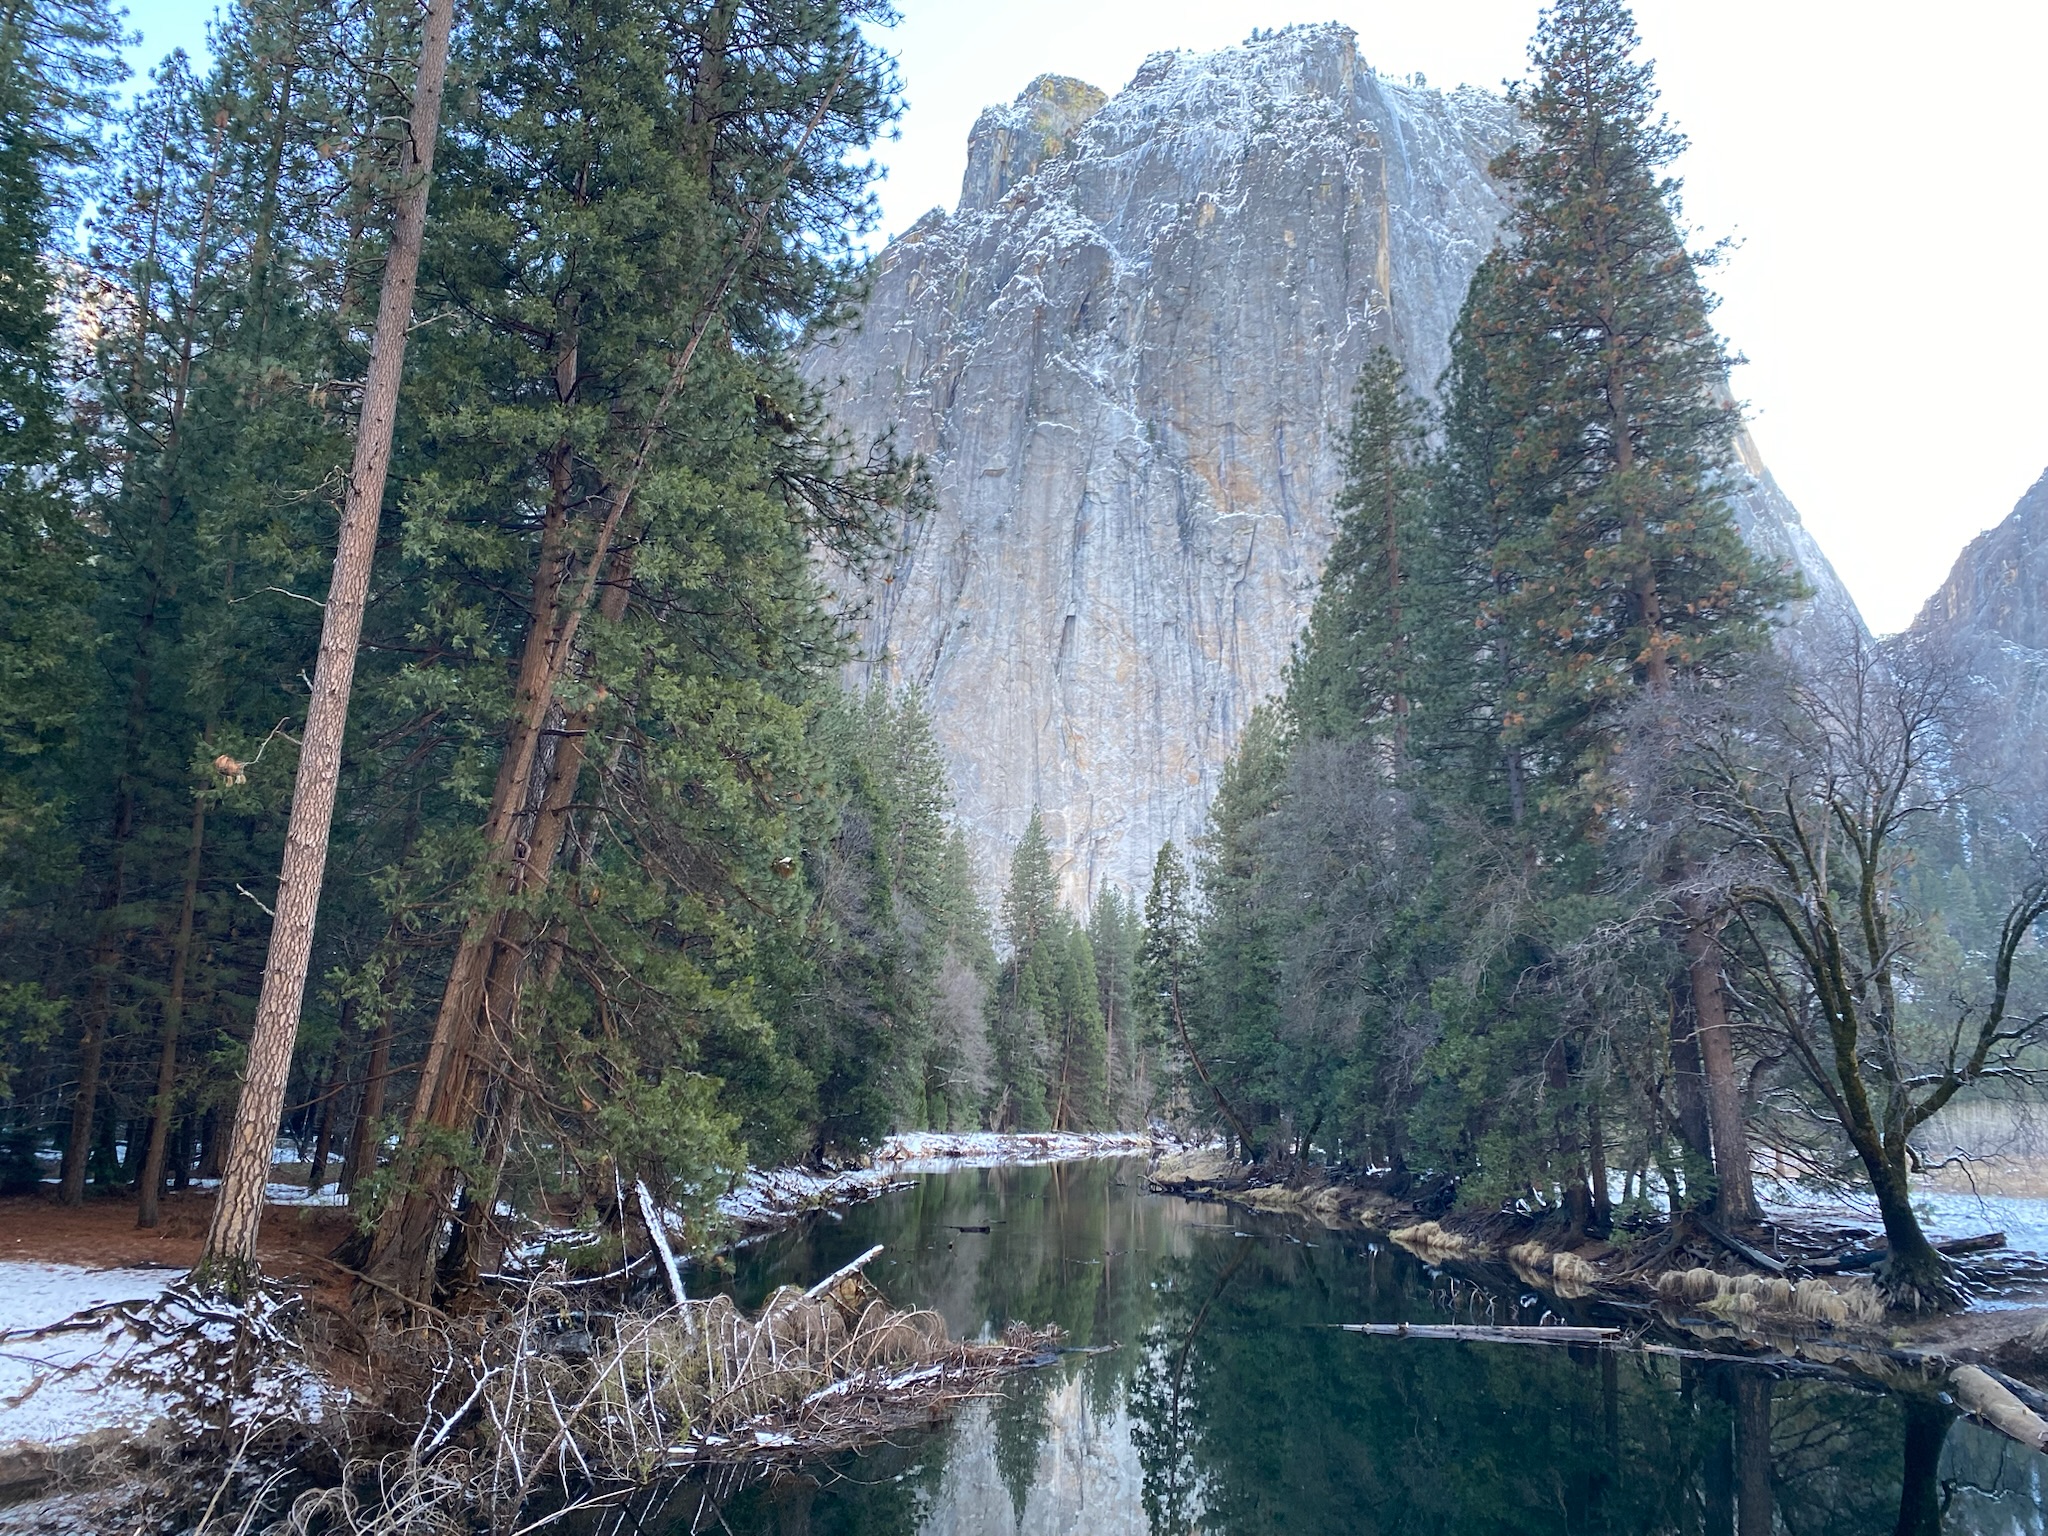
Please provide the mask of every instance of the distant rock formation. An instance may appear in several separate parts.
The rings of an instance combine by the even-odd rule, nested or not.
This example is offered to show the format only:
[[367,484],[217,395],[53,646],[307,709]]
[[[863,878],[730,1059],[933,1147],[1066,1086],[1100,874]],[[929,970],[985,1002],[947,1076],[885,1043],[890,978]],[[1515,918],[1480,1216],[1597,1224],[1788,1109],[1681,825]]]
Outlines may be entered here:
[[[1423,390],[1439,379],[1469,277],[1493,242],[1505,203],[1484,170],[1513,130],[1502,98],[1469,88],[1446,93],[1376,75],[1347,27],[1298,27],[1211,55],[1155,54],[1113,99],[1078,81],[1046,76],[975,124],[958,210],[927,213],[883,253],[861,323],[812,347],[805,365],[845,427],[926,455],[938,505],[865,592],[864,672],[924,690],[949,758],[962,816],[991,881],[1036,805],[1061,855],[1068,896],[1085,900],[1106,880],[1142,892],[1158,844],[1197,836],[1222,767],[1251,708],[1278,688],[1328,548],[1350,390],[1370,347],[1393,347]],[[1758,462],[1737,510],[1757,547],[1800,564],[1822,608],[1855,608]]]
[[1917,641],[1938,646],[1953,657],[1968,678],[1969,705],[1953,746],[1958,776],[1992,788],[2037,832],[2048,815],[2048,471],[2044,473],[2001,524],[1975,538],[1962,552],[1941,588],[1926,603],[1906,634]]

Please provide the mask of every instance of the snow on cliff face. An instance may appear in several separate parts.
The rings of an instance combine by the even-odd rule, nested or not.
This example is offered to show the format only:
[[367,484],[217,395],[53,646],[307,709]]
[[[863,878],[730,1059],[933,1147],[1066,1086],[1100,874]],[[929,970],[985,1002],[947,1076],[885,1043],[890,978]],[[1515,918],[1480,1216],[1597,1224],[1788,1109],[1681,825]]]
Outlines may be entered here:
[[[1376,76],[1347,27],[1301,27],[1214,54],[1159,53],[1113,99],[1077,81],[1045,76],[975,125],[959,210],[930,212],[882,254],[861,323],[814,346],[805,366],[845,428],[926,455],[938,505],[865,592],[863,672],[926,692],[985,877],[995,878],[1034,806],[1043,809],[1070,898],[1088,898],[1107,880],[1142,893],[1159,843],[1196,836],[1225,760],[1253,706],[1278,689],[1329,544],[1349,391],[1370,347],[1391,345],[1420,389],[1434,385],[1470,275],[1492,244],[1505,204],[1484,170],[1512,133],[1507,103],[1482,91],[1437,92]],[[1765,547],[1801,556],[1811,544],[1767,479],[1741,510]]]

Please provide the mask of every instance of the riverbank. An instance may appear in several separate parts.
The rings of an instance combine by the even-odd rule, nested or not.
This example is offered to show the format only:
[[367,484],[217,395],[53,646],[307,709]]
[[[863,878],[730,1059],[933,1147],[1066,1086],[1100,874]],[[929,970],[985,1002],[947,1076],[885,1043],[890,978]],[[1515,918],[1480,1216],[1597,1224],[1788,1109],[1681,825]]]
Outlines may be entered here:
[[[895,1312],[873,1288],[842,1275],[829,1294],[779,1293],[750,1318],[716,1297],[676,1307],[646,1224],[620,1270],[592,1284],[540,1263],[497,1282],[459,1318],[426,1309],[405,1332],[363,1334],[350,1304],[354,1274],[329,1255],[350,1231],[347,1211],[323,1204],[274,1205],[266,1219],[262,1256],[270,1286],[257,1334],[242,1338],[239,1320],[182,1294],[177,1284],[197,1258],[210,1211],[210,1192],[167,1195],[160,1227],[139,1232],[128,1201],[102,1200],[69,1210],[37,1196],[0,1200],[0,1507],[15,1506],[0,1529],[80,1528],[61,1491],[114,1487],[108,1498],[141,1497],[164,1468],[216,1464],[234,1440],[243,1453],[344,1465],[366,1446],[385,1456],[425,1442],[460,1450],[479,1420],[536,1411],[490,1397],[489,1382],[539,1373],[560,1400],[593,1412],[614,1400],[653,1403],[648,1431],[663,1447],[653,1463],[642,1445],[632,1466],[719,1464],[813,1454],[931,1418],[987,1379],[1043,1358],[1047,1340],[1025,1333],[991,1342],[951,1342],[931,1315]],[[1146,1134],[995,1136],[912,1133],[885,1141],[865,1166],[835,1170],[754,1169],[719,1203],[735,1242],[877,1197],[925,1172],[1149,1154]],[[721,1386],[693,1407],[680,1377],[666,1399],[639,1374],[627,1392],[622,1339],[636,1340],[644,1366],[657,1336],[673,1341],[679,1327],[709,1379],[730,1363],[720,1351],[776,1362],[771,1378]],[[476,1392],[461,1413],[434,1424],[455,1382]],[[578,1471],[597,1478],[605,1459],[578,1447]],[[495,1351],[501,1358],[472,1381],[464,1373]],[[520,1248],[540,1254],[547,1235],[538,1228]],[[594,1362],[610,1348],[612,1387]],[[32,1522],[55,1493],[44,1527]],[[579,1439],[564,1428],[559,1453]]]
[[1534,1287],[1562,1325],[1612,1330],[1617,1347],[1687,1347],[1762,1364],[1793,1362],[1843,1371],[1901,1391],[1946,1392],[1975,1417],[2035,1450],[2048,1449],[2048,1275],[2038,1263],[2013,1263],[1968,1243],[1955,1244],[1964,1279],[1996,1294],[1995,1304],[1946,1315],[1910,1318],[1887,1312],[1866,1271],[1873,1259],[1869,1231],[1848,1221],[1827,1222],[1813,1209],[1741,1234],[1695,1218],[1645,1223],[1602,1239],[1572,1237],[1559,1218],[1506,1212],[1458,1213],[1377,1180],[1335,1181],[1319,1169],[1270,1170],[1241,1165],[1216,1148],[1178,1150],[1154,1161],[1147,1184],[1153,1191],[1301,1220],[1330,1230],[1357,1229],[1388,1240],[1438,1269],[1495,1292]]
[[718,1203],[720,1213],[746,1237],[774,1230],[814,1212],[842,1209],[903,1187],[917,1175],[968,1169],[1162,1154],[1169,1144],[1147,1132],[1071,1133],[898,1132],[878,1144],[866,1161],[857,1166],[822,1170],[799,1167],[751,1169]]

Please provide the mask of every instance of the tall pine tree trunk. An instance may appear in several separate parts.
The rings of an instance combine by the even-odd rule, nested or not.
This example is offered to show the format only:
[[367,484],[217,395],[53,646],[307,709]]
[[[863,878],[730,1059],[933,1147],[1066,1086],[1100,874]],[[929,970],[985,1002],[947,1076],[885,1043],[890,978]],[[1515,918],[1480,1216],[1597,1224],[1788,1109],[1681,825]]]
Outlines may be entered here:
[[1719,952],[1709,914],[1696,902],[1688,904],[1684,945],[1713,1141],[1717,1214],[1730,1221],[1755,1221],[1760,1213],[1754,1193],[1750,1146],[1728,1019]]
[[395,1020],[394,1013],[387,1000],[381,1010],[377,1029],[372,1038],[362,1097],[351,1132],[340,1178],[342,1193],[350,1196],[360,1180],[375,1167],[378,1145],[378,1128],[383,1116]]
[[253,1281],[264,1194],[300,1017],[337,790],[349,700],[387,474],[419,265],[455,0],[431,0],[426,18],[402,174],[351,470],[344,503],[279,884],[270,948],[246,1069],[208,1239],[195,1275],[207,1287],[238,1296]]

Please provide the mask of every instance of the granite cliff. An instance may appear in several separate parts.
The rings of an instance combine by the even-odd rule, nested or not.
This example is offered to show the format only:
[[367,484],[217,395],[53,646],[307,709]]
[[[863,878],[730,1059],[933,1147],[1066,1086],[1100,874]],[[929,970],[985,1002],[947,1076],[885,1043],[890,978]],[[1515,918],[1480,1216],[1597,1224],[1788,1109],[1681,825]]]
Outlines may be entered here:
[[1967,705],[1953,747],[1959,777],[1992,787],[2035,832],[2048,809],[2048,631],[2048,471],[2043,474],[2002,523],[1975,538],[1961,554],[1941,588],[1926,603],[1907,633],[1914,640],[1937,647],[1954,659],[1966,680]]
[[[1505,204],[1485,169],[1513,131],[1507,103],[1477,89],[1442,92],[1374,73],[1347,27],[1295,28],[1214,54],[1155,54],[1113,98],[1077,81],[1045,76],[975,125],[958,209],[928,213],[881,254],[861,323],[812,347],[806,365],[844,427],[926,455],[937,505],[864,592],[862,673],[924,690],[950,761],[963,819],[992,878],[1035,805],[1042,808],[1074,899],[1110,880],[1141,893],[1159,843],[1196,835],[1224,762],[1251,708],[1278,687],[1331,537],[1341,429],[1356,372],[1372,346],[1392,346],[1421,387],[1438,379],[1469,277],[1493,241]],[[1746,442],[1739,515],[1758,548],[1801,565],[1821,610],[1855,610]]]

